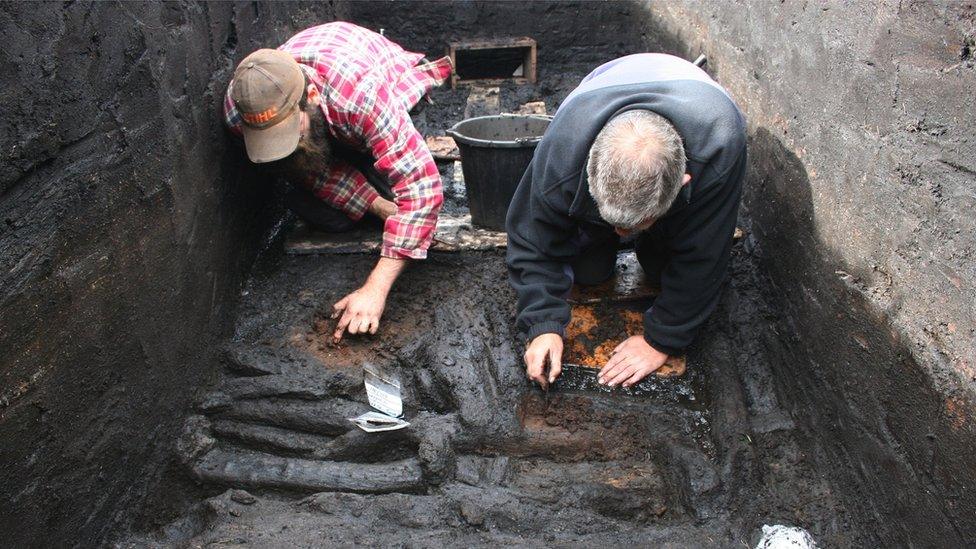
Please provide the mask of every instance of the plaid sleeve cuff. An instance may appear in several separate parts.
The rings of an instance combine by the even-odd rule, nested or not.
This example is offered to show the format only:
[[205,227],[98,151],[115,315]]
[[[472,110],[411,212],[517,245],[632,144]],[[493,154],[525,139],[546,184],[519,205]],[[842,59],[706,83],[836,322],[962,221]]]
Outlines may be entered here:
[[361,219],[375,200],[380,197],[377,191],[363,179],[362,184],[355,186],[344,203],[336,205],[352,219],[357,220]]
[[426,259],[427,255],[427,249],[416,248],[412,249],[402,248],[389,245],[384,242],[381,248],[380,256],[397,259]]
[[388,217],[384,225],[383,242],[381,248],[381,256],[398,259],[426,259],[428,249],[432,242],[436,220],[436,211],[432,220],[425,217],[419,222],[413,219],[417,212],[407,211]]
[[427,257],[427,251],[432,243],[436,228],[438,215],[443,201],[439,179],[426,178],[415,182],[397,196],[398,213],[389,217],[384,224],[384,234],[381,254],[386,257],[397,258],[423,259]]

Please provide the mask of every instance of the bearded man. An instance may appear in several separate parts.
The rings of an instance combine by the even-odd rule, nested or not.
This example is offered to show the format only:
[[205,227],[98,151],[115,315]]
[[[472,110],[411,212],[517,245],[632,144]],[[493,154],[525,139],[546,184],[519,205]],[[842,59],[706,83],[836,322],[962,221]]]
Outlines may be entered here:
[[662,290],[644,317],[644,334],[632,336],[619,345],[599,374],[600,384],[631,386],[662,366],[670,355],[682,354],[717,303],[726,274],[746,164],[745,120],[730,96],[701,69],[677,57],[660,54],[637,54],[614,60],[594,70],[563,102],[541,141],[513,199],[507,217],[508,244],[507,259],[511,283],[518,294],[517,326],[528,342],[525,357],[527,376],[545,386],[560,374],[564,331],[572,313],[565,296],[574,282],[593,285],[611,277],[620,238],[636,235],[635,251],[646,276]]
[[345,334],[376,334],[390,288],[409,262],[426,258],[443,198],[439,172],[427,147],[408,114],[432,87],[442,84],[453,72],[449,57],[428,63],[422,54],[409,52],[381,35],[346,22],[336,22],[313,27],[298,33],[277,49],[261,49],[249,55],[237,67],[224,99],[225,121],[232,132],[243,137],[248,158],[254,163],[272,166],[295,185],[287,200],[289,207],[315,227],[335,231],[345,230],[369,213],[383,221],[384,232],[380,258],[363,285],[334,304],[333,318],[339,318],[334,336],[337,341]]

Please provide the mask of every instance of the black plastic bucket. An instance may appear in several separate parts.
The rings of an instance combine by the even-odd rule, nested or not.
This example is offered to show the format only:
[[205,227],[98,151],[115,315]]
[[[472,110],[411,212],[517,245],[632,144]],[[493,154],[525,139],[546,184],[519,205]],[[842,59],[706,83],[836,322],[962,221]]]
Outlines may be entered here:
[[448,130],[447,134],[453,137],[459,148],[468,202],[473,224],[498,231],[504,231],[507,210],[519,182],[530,162],[536,146],[551,120],[549,116],[533,115],[497,115],[472,118],[461,121]]

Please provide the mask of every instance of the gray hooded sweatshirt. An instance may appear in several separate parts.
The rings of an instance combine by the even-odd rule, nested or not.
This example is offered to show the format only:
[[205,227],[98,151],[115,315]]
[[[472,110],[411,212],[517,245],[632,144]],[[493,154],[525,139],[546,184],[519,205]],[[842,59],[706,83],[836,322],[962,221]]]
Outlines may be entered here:
[[[563,335],[570,318],[570,308],[565,298],[573,281],[566,268],[579,251],[579,232],[592,234],[614,230],[600,216],[588,188],[586,169],[588,153],[596,135],[612,116],[634,109],[647,109],[669,119],[683,139],[692,181],[683,187],[671,209],[655,223],[672,257],[662,274],[661,293],[644,316],[644,337],[655,349],[670,354],[680,354],[692,342],[699,328],[715,308],[726,275],[746,164],[745,118],[723,89],[703,75],[676,65],[673,57],[656,54],[641,54],[616,60],[595,70],[561,106],[536,150],[532,161],[520,182],[507,215],[508,248],[507,259],[510,282],[518,294],[517,328],[529,340],[545,332]],[[665,61],[667,71],[649,70]]]

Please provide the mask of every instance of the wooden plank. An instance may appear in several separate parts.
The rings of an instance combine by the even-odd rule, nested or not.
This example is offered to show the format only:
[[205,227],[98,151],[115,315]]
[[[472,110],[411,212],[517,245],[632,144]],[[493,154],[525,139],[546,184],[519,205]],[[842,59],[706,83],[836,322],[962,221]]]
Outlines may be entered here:
[[547,115],[547,107],[544,101],[536,101],[534,102],[529,102],[522,105],[516,110],[515,114],[536,115],[540,115],[544,116]]
[[[359,228],[345,233],[329,233],[310,229],[305,223],[298,221],[285,239],[285,251],[290,255],[338,255],[379,253],[382,243],[382,230],[378,227]],[[471,224],[470,215],[459,215],[441,214],[430,251],[443,252],[482,251],[507,247],[507,233],[493,231],[476,227]]]
[[466,86],[484,87],[491,86],[498,86],[507,83],[513,83],[517,85],[523,85],[532,83],[527,78],[521,77],[513,77],[509,78],[474,79],[466,80],[457,80],[454,85],[455,89]]
[[457,71],[456,49],[454,43],[448,45],[448,54],[447,54],[450,59],[453,69],[451,73],[450,80],[450,84],[452,89],[456,89],[458,80]]
[[536,47],[536,41],[529,37],[520,37],[510,38],[505,37],[493,39],[484,39],[462,40],[449,43],[449,47],[453,50],[464,49],[468,50],[487,49],[513,48],[524,47]]
[[440,161],[451,162],[460,160],[460,156],[458,148],[453,138],[449,136],[426,136],[425,142],[435,161]]
[[537,79],[536,75],[537,59],[537,49],[534,40],[530,47],[530,50],[525,63],[523,73],[527,81],[532,84],[535,84]]

